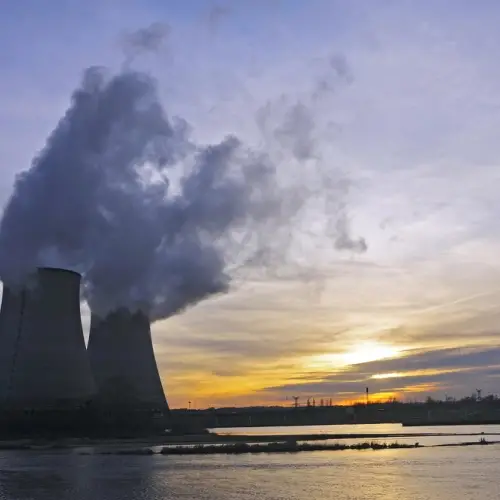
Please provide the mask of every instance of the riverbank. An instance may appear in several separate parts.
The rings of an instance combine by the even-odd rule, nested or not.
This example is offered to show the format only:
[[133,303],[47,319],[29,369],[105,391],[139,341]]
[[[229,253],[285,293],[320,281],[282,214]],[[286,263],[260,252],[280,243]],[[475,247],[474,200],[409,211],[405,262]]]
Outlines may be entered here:
[[394,443],[365,442],[353,444],[332,443],[324,444],[318,443],[276,442],[261,444],[255,444],[241,443],[222,445],[171,446],[167,446],[157,450],[150,448],[145,448],[95,452],[85,452],[89,454],[120,455],[139,455],[143,456],[156,455],[213,455],[224,454],[229,455],[275,453],[290,453],[320,451],[373,450],[424,448],[478,446],[500,444],[500,441],[488,441],[482,438],[478,441],[459,443],[452,443],[433,445],[422,445],[417,442],[412,444],[393,442]]
[[[323,450],[327,446],[331,446],[335,449],[349,449],[348,446],[359,446],[339,443],[348,440],[358,440],[363,443],[369,443],[382,439],[404,440],[413,439],[417,442],[419,438],[440,437],[457,437],[484,438],[484,432],[462,433],[441,433],[417,432],[413,433],[341,433],[266,435],[221,434],[212,433],[182,436],[167,435],[121,439],[92,439],[88,438],[60,439],[14,439],[0,441],[0,450],[25,450],[29,451],[56,450],[76,450],[80,449],[112,451],[121,451],[163,447],[172,448],[176,446],[189,448],[205,446],[212,446],[218,450],[222,447],[256,445],[264,446],[269,445],[274,446],[278,443],[288,443],[289,447],[299,442],[306,449],[311,450],[310,446],[316,446]],[[320,441],[336,441],[337,443],[320,443]],[[487,436],[500,436],[500,433],[492,433]],[[405,447],[414,445],[400,445]]]
[[465,420],[449,419],[451,420],[436,420],[422,419],[424,420],[412,421],[403,421],[402,424],[403,427],[426,427],[433,426],[431,427],[446,426],[466,426],[489,425],[500,425],[500,419],[487,419]]
[[[262,435],[222,434],[210,433],[206,434],[181,436],[165,435],[160,436],[117,439],[98,439],[82,438],[50,439],[46,438],[34,439],[16,439],[0,441],[0,450],[68,449],[86,447],[99,447],[116,448],[133,446],[138,447],[177,445],[213,445],[248,444],[257,443],[261,444],[281,442],[304,442],[333,440],[337,441],[357,439],[364,441],[378,439],[401,439],[431,437],[480,437],[485,433],[417,433],[356,433],[342,434],[334,433],[310,434]],[[489,435],[500,435],[500,433],[489,433]]]
[[417,443],[411,444],[366,442],[349,445],[337,443],[329,444],[286,442],[272,442],[264,444],[254,444],[242,443],[223,445],[198,445],[189,447],[181,446],[172,446],[164,447],[158,451],[151,449],[122,450],[115,453],[111,452],[105,452],[101,454],[138,455],[151,455],[155,454],[168,455],[201,455],[224,454],[269,453],[293,453],[303,451],[331,451],[354,450],[370,450],[413,448],[421,446]]

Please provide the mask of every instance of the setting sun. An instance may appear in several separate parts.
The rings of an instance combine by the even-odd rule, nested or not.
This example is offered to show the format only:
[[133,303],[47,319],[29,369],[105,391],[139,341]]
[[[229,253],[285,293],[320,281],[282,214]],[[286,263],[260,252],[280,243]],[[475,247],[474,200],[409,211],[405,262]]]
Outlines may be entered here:
[[368,342],[352,347],[354,348],[341,356],[345,365],[352,365],[359,364],[396,357],[401,353],[401,349],[395,348],[397,347],[375,342]]
[[357,344],[343,353],[327,353],[314,356],[308,359],[307,366],[309,368],[323,369],[336,367],[339,368],[396,357],[402,353],[403,349],[373,341],[371,341]]

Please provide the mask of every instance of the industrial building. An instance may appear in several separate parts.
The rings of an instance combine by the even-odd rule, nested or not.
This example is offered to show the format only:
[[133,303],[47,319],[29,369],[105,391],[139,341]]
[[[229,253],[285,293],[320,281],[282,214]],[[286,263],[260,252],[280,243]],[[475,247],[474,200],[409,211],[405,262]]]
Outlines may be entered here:
[[0,402],[2,409],[44,410],[58,408],[77,408],[88,404],[96,394],[96,388],[85,348],[80,312],[80,274],[71,271],[53,268],[39,268],[23,287],[14,289],[4,284],[2,303],[0,314]]
[[113,312],[102,318],[92,313],[88,349],[90,362],[99,393],[99,401],[108,406],[113,406],[124,409],[146,409],[166,412],[168,408],[156,362],[151,337],[150,323],[148,316],[140,311],[133,312],[123,308]]

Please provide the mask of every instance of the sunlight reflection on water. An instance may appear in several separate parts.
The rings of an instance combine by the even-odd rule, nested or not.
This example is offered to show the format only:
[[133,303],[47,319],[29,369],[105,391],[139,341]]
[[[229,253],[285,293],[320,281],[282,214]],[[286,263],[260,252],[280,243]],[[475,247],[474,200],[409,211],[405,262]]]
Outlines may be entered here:
[[414,434],[419,433],[448,434],[471,434],[483,432],[485,434],[500,434],[500,425],[478,425],[456,426],[426,426],[404,427],[400,424],[356,424],[352,425],[322,425],[300,426],[258,427],[224,428],[211,429],[212,431],[222,434],[267,435],[290,434],[379,434]]
[[321,441],[328,444],[339,442],[349,445],[366,441],[370,442],[412,444],[418,443],[425,446],[454,443],[477,442],[483,437],[490,441],[500,441],[500,425],[440,426],[404,427],[400,424],[360,424],[356,425],[297,426],[269,427],[227,428],[212,429],[213,431],[221,434],[266,435],[333,434],[341,435],[356,434],[455,434],[451,436],[432,436],[426,437],[422,436],[366,438],[346,438]]
[[[0,453],[0,500],[54,500],[160,500],[189,499],[212,500],[248,500],[252,499],[275,500],[393,500],[497,500],[500,496],[500,486],[497,479],[500,459],[500,444],[480,447],[404,449],[373,451],[326,451],[289,454],[186,456],[137,456],[83,455],[60,452],[47,453],[6,451]],[[454,432],[461,432],[463,428],[454,428]]]

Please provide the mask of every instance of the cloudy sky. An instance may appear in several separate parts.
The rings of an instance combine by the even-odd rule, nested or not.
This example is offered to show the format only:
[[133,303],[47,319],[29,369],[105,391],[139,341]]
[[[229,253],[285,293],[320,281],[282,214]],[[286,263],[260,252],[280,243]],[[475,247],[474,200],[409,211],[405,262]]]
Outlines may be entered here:
[[[306,130],[297,126],[294,140],[314,145],[314,153],[342,182],[339,197],[352,236],[367,241],[366,252],[337,251],[333,242],[303,239],[295,250],[305,272],[238,281],[228,295],[211,299],[174,318],[153,325],[154,342],[163,382],[171,405],[179,408],[191,400],[196,407],[253,404],[291,404],[291,396],[330,398],[342,403],[359,399],[368,385],[374,398],[424,399],[428,395],[461,397],[481,387],[483,394],[500,392],[500,239],[498,194],[500,190],[500,63],[498,59],[500,4],[494,0],[258,0],[164,2],[159,0],[54,0],[50,2],[0,0],[3,15],[0,21],[0,65],[0,202],[7,202],[16,173],[27,168],[64,112],[86,66],[103,64],[117,70],[131,53],[129,32],[159,22],[167,32],[165,43],[155,54],[141,54],[135,64],[157,77],[165,109],[188,120],[198,141],[218,141],[231,132],[255,147],[266,148],[259,122],[264,110],[274,112],[291,103],[306,102],[315,123]],[[307,223],[314,224],[315,214],[311,212]]]

